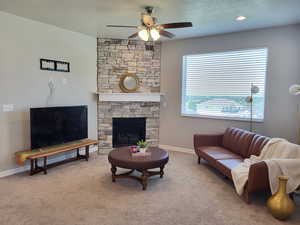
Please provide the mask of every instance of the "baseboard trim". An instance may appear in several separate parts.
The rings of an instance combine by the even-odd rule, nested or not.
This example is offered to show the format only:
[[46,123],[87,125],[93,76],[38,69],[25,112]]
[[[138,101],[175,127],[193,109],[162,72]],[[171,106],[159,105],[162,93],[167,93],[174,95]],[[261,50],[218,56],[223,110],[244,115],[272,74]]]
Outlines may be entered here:
[[159,147],[166,150],[180,152],[194,154],[194,150],[192,149],[180,147],[168,145],[159,145]]
[[[16,174],[24,172],[29,170],[30,168],[30,166],[28,165],[26,165],[22,167],[18,167],[11,169],[0,172],[0,178],[2,178]],[[67,159],[75,156],[75,153],[71,153],[63,155],[62,155],[49,160],[49,163],[53,163]],[[93,147],[90,147],[90,153],[92,153],[98,151],[98,150],[97,146]],[[81,154],[85,154],[85,149],[81,149],[80,152]]]

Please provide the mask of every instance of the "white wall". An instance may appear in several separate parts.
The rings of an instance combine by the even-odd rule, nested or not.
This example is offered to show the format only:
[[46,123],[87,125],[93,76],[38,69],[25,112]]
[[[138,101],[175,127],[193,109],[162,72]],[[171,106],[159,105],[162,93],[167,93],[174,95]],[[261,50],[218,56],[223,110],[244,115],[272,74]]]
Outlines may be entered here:
[[[50,100],[50,106],[63,105],[88,105],[89,109],[89,138],[97,138],[96,107],[96,97],[93,93],[97,90],[96,83],[96,39],[85,35],[58,28],[58,27],[37,22],[5,13],[0,11],[0,111],[0,171],[16,167],[14,160],[14,152],[25,149],[30,147],[30,136],[29,107],[42,107],[46,106],[46,99],[49,94],[48,83],[49,79],[53,78],[56,86],[56,92],[51,102]],[[39,67],[39,58],[48,58],[70,62],[71,72],[69,73],[42,71]],[[12,112],[3,112],[2,108],[3,104],[14,104],[15,110]],[[62,84],[64,79],[66,79],[66,84]]]
[[300,25],[289,26],[228,34],[191,39],[169,41],[162,44],[161,73],[161,91],[166,93],[168,104],[166,108],[161,107],[160,144],[170,145],[189,148],[192,148],[193,144],[192,138],[194,133],[211,133],[224,131],[228,126],[232,126],[249,129],[249,123],[236,121],[183,117],[180,114],[181,91],[180,87],[181,81],[181,76],[182,56],[188,54],[216,52],[239,49],[247,49],[263,47],[268,47],[269,51],[268,67],[266,89],[266,96],[265,119],[263,123],[255,123],[254,128],[256,132],[273,137],[282,137],[294,142],[299,142],[299,131],[300,117],[298,113],[298,105],[300,101],[300,97],[291,96],[288,92],[288,89],[291,84],[300,83]]

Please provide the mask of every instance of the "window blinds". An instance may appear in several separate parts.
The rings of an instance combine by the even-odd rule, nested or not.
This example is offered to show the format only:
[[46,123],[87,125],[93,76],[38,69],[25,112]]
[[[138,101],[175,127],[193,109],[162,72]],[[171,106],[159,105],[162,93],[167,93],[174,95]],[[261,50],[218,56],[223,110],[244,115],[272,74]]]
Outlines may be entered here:
[[249,104],[246,104],[245,98],[250,95],[251,88],[251,84],[259,87],[259,92],[254,97],[255,102],[253,104],[255,113],[254,118],[259,119],[263,119],[265,88],[265,80],[267,64],[267,48],[256,49],[232,51],[216,53],[183,56],[182,103],[182,114],[193,114],[228,117],[247,118],[250,116],[249,111]]

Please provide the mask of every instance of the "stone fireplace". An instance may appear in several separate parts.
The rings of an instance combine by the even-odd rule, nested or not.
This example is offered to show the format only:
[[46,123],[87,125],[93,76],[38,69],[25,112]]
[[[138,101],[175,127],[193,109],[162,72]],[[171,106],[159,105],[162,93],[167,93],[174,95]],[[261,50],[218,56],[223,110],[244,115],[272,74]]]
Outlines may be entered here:
[[[145,122],[145,139],[153,146],[157,146],[159,142],[159,130],[160,102],[148,97],[160,93],[160,54],[161,46],[160,42],[151,43],[135,40],[107,39],[102,39],[98,38],[98,58],[97,62],[98,72],[98,91],[99,95],[98,108],[98,128],[99,150],[106,151],[118,146],[113,143],[115,139],[114,135],[116,131],[114,127],[116,120],[124,118],[133,119],[144,118]],[[140,87],[135,94],[121,93],[119,86],[119,80],[122,75],[127,72],[136,74],[140,81]],[[127,130],[128,145],[134,144],[136,138],[129,139],[133,136],[133,131]],[[106,98],[99,98],[102,93]],[[122,133],[123,142],[126,136]],[[127,144],[121,143],[122,146]],[[112,98],[107,98],[108,95]]]

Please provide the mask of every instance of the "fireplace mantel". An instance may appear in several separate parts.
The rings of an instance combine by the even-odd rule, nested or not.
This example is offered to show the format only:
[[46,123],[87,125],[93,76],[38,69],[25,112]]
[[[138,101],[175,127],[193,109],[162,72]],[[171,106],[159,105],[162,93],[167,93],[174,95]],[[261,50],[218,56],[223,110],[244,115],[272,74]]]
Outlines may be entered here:
[[98,100],[101,102],[159,102],[161,101],[161,97],[165,95],[162,93],[97,93],[98,95]]

